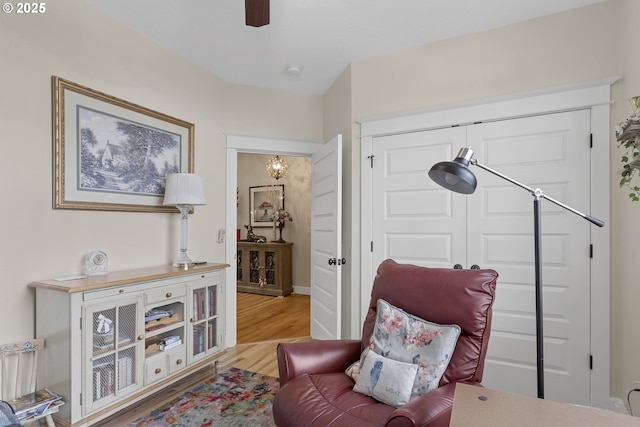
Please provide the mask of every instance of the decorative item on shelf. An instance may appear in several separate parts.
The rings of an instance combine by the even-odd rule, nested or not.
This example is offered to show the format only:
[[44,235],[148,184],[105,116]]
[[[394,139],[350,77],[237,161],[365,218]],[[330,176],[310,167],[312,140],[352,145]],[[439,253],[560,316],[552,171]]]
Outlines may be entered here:
[[640,201],[640,186],[631,184],[631,182],[636,173],[640,168],[640,112],[638,112],[640,105],[640,96],[633,96],[629,101],[633,110],[633,114],[623,121],[615,125],[614,127],[619,147],[624,147],[625,151],[621,159],[623,166],[621,173],[620,187],[628,187],[631,191],[628,196],[633,201]]
[[102,251],[92,251],[85,255],[84,259],[84,263],[85,275],[88,276],[99,275],[108,273],[108,257],[106,253]]
[[260,243],[266,243],[267,239],[265,236],[258,235],[254,234],[253,229],[253,227],[249,225],[244,225],[244,226],[247,230],[247,241],[251,242]]
[[279,239],[273,242],[280,243],[287,243],[282,237],[282,230],[286,221],[293,221],[293,217],[284,209],[278,209],[272,214],[271,218],[274,222],[274,228],[276,225],[279,229]]
[[267,162],[266,166],[266,170],[269,176],[273,177],[277,180],[286,176],[288,171],[288,167],[287,163],[285,159],[281,158],[277,155],[272,158]]
[[167,176],[163,205],[169,205],[176,206],[180,212],[181,216],[181,241],[179,257],[173,263],[173,265],[184,269],[188,269],[194,264],[187,254],[188,220],[188,212],[196,205],[205,205],[206,203],[201,179],[198,175],[187,173],[178,173]]
[[102,314],[101,314],[97,317],[96,321],[97,325],[96,326],[96,332],[99,334],[107,334],[111,332],[111,326],[113,322],[112,320],[106,317]]

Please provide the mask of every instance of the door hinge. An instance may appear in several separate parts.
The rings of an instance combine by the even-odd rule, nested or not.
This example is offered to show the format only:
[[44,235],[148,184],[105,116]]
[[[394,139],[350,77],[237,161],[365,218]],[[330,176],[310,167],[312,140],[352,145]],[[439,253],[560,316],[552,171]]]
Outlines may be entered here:
[[593,134],[590,134],[590,148],[593,148]]
[[594,254],[593,248],[593,244],[590,244],[590,258],[593,258],[593,252]]
[[82,401],[82,393],[80,393],[80,400],[79,398],[80,402],[80,406],[82,406],[83,402]]
[[589,359],[590,370],[593,370],[593,355],[590,355]]
[[79,325],[80,323],[79,327],[81,331],[82,329],[82,317],[80,317],[79,320]]
[[371,241],[370,244],[370,252],[373,252],[373,241]]
[[373,167],[374,155],[371,155],[367,157],[370,161],[370,166],[373,170]]

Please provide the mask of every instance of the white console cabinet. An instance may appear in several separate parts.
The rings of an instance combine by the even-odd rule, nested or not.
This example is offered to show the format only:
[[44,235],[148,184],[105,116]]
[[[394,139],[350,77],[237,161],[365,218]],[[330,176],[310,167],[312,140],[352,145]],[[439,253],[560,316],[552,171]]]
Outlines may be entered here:
[[224,346],[223,332],[224,312],[224,269],[230,265],[209,263],[184,270],[170,266],[162,266],[115,272],[80,279],[36,281],[30,284],[36,291],[36,336],[47,340],[38,365],[38,381],[63,396],[65,403],[54,417],[64,425],[89,426],[212,362],[223,354]]

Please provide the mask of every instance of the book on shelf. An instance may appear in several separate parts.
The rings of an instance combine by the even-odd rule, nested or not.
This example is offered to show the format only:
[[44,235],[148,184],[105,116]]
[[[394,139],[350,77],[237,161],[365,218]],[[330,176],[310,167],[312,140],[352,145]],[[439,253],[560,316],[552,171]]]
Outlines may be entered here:
[[205,330],[203,326],[198,326],[193,328],[193,354],[199,354],[205,351]]
[[215,346],[214,344],[215,340],[215,330],[214,326],[212,322],[208,322],[208,339],[207,344],[208,348],[211,348]]
[[96,361],[93,365],[93,388],[94,400],[97,400],[114,393],[114,384],[115,380],[114,371],[114,365],[112,359],[107,361],[101,362]]
[[160,344],[159,349],[163,351],[168,350],[175,347],[182,345],[182,341],[180,338],[180,340],[172,342],[168,344]]
[[133,361],[131,357],[127,356],[123,356],[118,359],[118,390],[122,389],[130,385],[134,382],[133,375]]
[[[103,335],[98,334],[94,334],[93,345],[94,350],[101,350],[110,349],[114,347],[115,341],[113,334]],[[125,334],[119,334],[118,345],[123,346],[132,343],[133,341],[132,337],[128,336]]]
[[172,310],[164,310],[155,308],[150,310],[145,313],[145,322],[148,322],[166,317],[170,317],[174,314]]
[[43,415],[57,411],[57,408],[63,404],[62,397],[54,393],[47,389],[41,389],[34,392],[17,398],[7,402],[12,408],[17,418],[22,422],[29,419],[34,419]]
[[216,287],[212,287],[210,288],[209,289],[209,316],[213,316],[217,314],[217,308],[216,304],[217,300],[216,301],[217,296],[216,294],[217,290]]
[[168,336],[164,338],[161,339],[160,342],[161,345],[166,345],[171,344],[178,341],[182,341],[180,336],[178,335],[171,335],[173,336]]
[[205,296],[204,289],[198,289],[194,291],[194,311],[197,320],[201,320],[206,316],[205,309]]

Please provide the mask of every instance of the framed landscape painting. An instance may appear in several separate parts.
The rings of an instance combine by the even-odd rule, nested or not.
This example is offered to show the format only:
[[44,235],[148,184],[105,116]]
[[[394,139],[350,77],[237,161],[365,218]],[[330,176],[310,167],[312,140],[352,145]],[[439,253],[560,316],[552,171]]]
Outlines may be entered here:
[[172,117],[105,94],[54,76],[52,80],[53,90],[54,133],[53,138],[54,166],[54,208],[126,211],[176,212],[175,206],[162,206],[166,176],[171,173],[184,172],[193,173],[194,125]]

